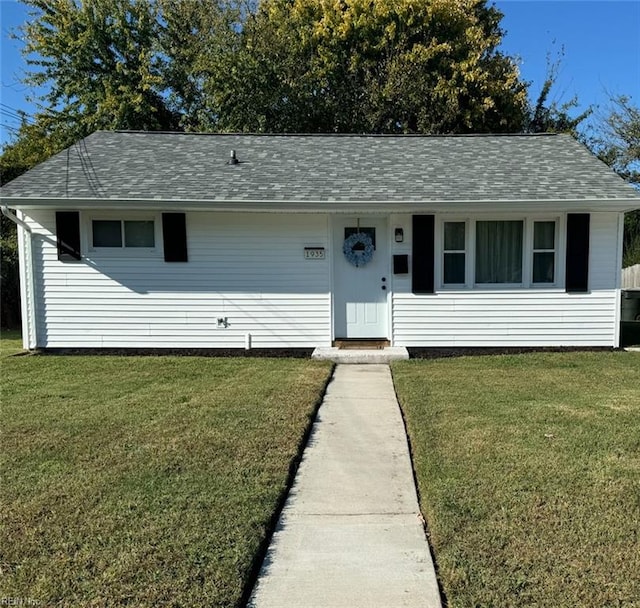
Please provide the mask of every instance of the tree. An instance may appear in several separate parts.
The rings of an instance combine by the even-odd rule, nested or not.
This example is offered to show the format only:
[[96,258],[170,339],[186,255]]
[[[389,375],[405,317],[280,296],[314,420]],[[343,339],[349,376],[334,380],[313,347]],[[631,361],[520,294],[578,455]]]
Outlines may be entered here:
[[447,133],[521,131],[526,109],[526,86],[521,82],[514,62],[496,50],[501,38],[500,11],[479,0],[265,0],[254,10],[241,11],[243,19],[234,44],[226,48],[232,52],[210,54],[210,70],[205,70],[204,93],[217,130],[299,132]]
[[435,133],[520,131],[523,127],[527,107],[526,86],[519,78],[515,61],[496,50],[501,40],[500,12],[484,0],[261,0],[115,0],[23,0],[34,9],[31,20],[23,26],[28,62],[34,69],[27,83],[52,86],[42,100],[49,120],[70,126],[76,139],[98,129],[167,129],[255,131]]
[[20,320],[20,300],[17,232],[13,223],[3,215],[0,215],[0,326],[11,328],[17,327]]
[[576,137],[578,136],[578,127],[592,114],[593,108],[589,108],[577,116],[571,116],[569,112],[579,106],[577,96],[564,103],[560,103],[554,100],[550,102],[549,97],[553,88],[556,84],[559,69],[564,51],[563,49],[554,63],[547,56],[547,75],[535,104],[529,107],[525,131],[531,133],[570,133]]
[[[613,168],[616,172],[633,185],[640,189],[640,108],[634,105],[629,97],[622,95],[611,97],[611,105],[589,142],[591,147],[601,159]],[[640,209],[626,213],[623,252],[623,267],[629,266],[640,263]]]
[[31,18],[21,29],[26,42],[25,52],[28,64],[36,68],[26,79],[27,84],[51,86],[43,99],[48,121],[65,124],[76,139],[99,129],[135,129],[152,130],[177,128],[177,118],[167,107],[164,95],[164,82],[161,74],[163,63],[157,47],[159,15],[156,3],[146,0],[24,0],[32,9]]
[[593,140],[593,144],[601,159],[605,161],[620,175],[631,183],[640,186],[640,108],[633,105],[630,99],[624,95],[611,98],[611,105],[607,114],[601,122]]
[[[0,183],[6,183],[73,143],[73,129],[56,121],[49,121],[47,115],[42,114],[36,122],[29,122],[24,118],[15,141],[6,146],[0,156]],[[16,327],[20,322],[19,276],[17,231],[14,223],[3,215],[0,218],[0,324],[4,327]]]
[[254,6],[231,0],[158,0],[162,24],[159,31],[159,45],[161,53],[166,59],[162,72],[165,85],[169,91],[168,104],[176,114],[180,115],[180,126],[191,131],[214,130],[219,117],[216,110],[219,105],[205,95],[205,88],[218,90],[228,77],[230,71],[235,71],[240,60],[240,44],[243,21]]

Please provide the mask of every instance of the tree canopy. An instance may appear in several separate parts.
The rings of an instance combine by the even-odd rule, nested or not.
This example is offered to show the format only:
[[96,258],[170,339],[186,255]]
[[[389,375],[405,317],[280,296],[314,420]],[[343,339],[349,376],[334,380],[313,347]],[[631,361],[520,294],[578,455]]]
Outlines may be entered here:
[[25,0],[33,8],[32,19],[23,25],[27,63],[34,68],[25,80],[28,84],[49,86],[42,100],[47,110],[48,120],[55,123],[63,122],[74,127],[79,137],[99,129],[170,129],[177,126],[177,120],[169,110],[163,95],[164,87],[163,64],[158,45],[159,9],[154,3],[142,0]]
[[527,109],[527,85],[520,80],[515,61],[497,50],[502,37],[500,12],[484,0],[264,0],[258,3],[233,0],[23,0],[32,8],[32,18],[23,27],[25,52],[32,70],[27,83],[51,87],[42,100],[49,123],[72,124],[77,137],[97,129],[176,129],[229,131],[430,133],[522,131]]
[[[590,139],[589,144],[602,160],[612,167],[622,177],[640,189],[640,107],[633,104],[631,99],[623,95],[612,97],[609,110],[600,121],[595,133]],[[624,250],[623,267],[640,264],[640,208],[625,215]]]
[[415,133],[503,132],[521,130],[526,106],[526,86],[520,81],[514,61],[496,50],[502,36],[499,10],[474,0],[263,0],[243,25],[237,48],[229,56],[231,63],[222,68],[227,77],[212,78],[204,84],[210,107],[215,109],[211,127],[237,131]]

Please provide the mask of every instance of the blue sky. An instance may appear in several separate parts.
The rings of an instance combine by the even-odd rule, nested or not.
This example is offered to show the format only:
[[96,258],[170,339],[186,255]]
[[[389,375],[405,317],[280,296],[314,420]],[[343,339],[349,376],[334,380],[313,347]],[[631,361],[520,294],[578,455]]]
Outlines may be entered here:
[[[508,54],[519,57],[522,77],[531,83],[530,94],[535,100],[547,72],[547,55],[554,61],[563,52],[559,74],[552,98],[561,103],[577,95],[581,109],[591,105],[600,107],[600,115],[606,111],[608,94],[624,94],[631,97],[636,105],[640,105],[640,0],[495,0],[495,4],[505,14],[501,24],[506,33],[501,48]],[[36,107],[26,101],[32,92],[19,82],[25,66],[20,54],[20,42],[9,39],[9,32],[26,20],[27,9],[15,0],[0,0],[1,35],[0,144],[4,144],[17,124],[13,114],[20,109],[32,113]]]

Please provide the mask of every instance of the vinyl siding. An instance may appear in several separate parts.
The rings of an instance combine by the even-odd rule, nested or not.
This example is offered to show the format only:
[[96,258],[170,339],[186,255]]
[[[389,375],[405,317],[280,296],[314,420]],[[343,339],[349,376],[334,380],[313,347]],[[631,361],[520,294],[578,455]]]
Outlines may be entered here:
[[[331,242],[327,215],[190,212],[186,215],[189,262],[168,264],[163,258],[161,231],[156,234],[157,251],[126,257],[92,253],[88,248],[89,212],[81,212],[83,259],[79,262],[59,262],[56,253],[54,211],[29,211],[27,219],[33,230],[34,301],[38,347],[244,348],[247,333],[251,334],[253,348],[282,348],[327,346],[331,340]],[[454,290],[437,289],[435,294],[417,296],[411,293],[411,273],[393,276],[390,282],[392,335],[394,346],[613,346],[616,342],[619,262],[619,213],[591,213],[589,293],[568,294],[563,290],[564,239],[558,244],[558,285],[553,288],[487,289],[478,287]],[[390,236],[398,226],[404,229],[404,243],[392,243],[390,254],[412,254],[411,214],[389,216]],[[304,246],[326,247],[325,260],[304,260]],[[560,234],[564,231],[564,214],[558,214]],[[101,212],[101,216],[125,217],[123,213]],[[441,243],[436,239],[436,259],[439,264]],[[227,318],[229,327],[218,327],[218,320]],[[441,220],[445,216],[436,216],[436,237]],[[154,216],[159,230],[161,215]]]
[[[616,277],[619,272],[617,267],[618,233],[618,213],[592,213],[591,220],[589,293],[580,294],[565,294],[561,279],[557,288],[481,289],[440,290],[434,295],[412,295],[409,276],[394,278],[393,315],[393,339],[395,345],[411,347],[472,346],[615,346],[617,333],[616,312],[617,300]],[[409,238],[397,247],[395,253],[407,253],[410,247],[410,216],[395,216],[395,225],[402,225]],[[559,270],[564,266],[563,243],[561,239],[558,263]]]
[[[309,347],[330,344],[331,331],[329,255],[326,260],[304,260],[304,246],[327,246],[327,219],[322,215],[239,214],[187,213],[188,263],[165,263],[161,251],[125,257],[92,253],[87,246],[88,214],[80,214],[83,233],[83,261],[60,263],[56,257],[54,212],[29,212],[34,233],[38,346],[44,347],[245,348],[246,333],[251,333],[253,348]],[[228,320],[228,327],[218,326],[218,318]],[[159,250],[163,241],[156,235]]]

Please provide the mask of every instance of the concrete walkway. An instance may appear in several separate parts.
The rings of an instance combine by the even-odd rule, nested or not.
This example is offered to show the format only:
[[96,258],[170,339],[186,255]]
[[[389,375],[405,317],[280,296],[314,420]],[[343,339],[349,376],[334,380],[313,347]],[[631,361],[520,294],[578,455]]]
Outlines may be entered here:
[[255,608],[338,608],[392,608],[401,607],[440,608],[441,604],[432,561],[420,517],[405,432],[388,365],[338,365],[321,407],[293,486],[280,518],[248,606]]

